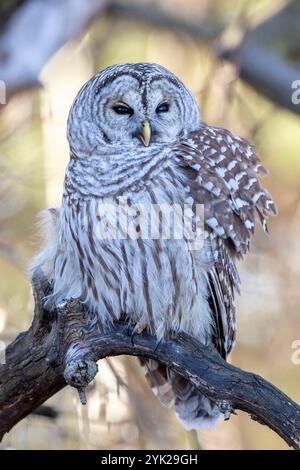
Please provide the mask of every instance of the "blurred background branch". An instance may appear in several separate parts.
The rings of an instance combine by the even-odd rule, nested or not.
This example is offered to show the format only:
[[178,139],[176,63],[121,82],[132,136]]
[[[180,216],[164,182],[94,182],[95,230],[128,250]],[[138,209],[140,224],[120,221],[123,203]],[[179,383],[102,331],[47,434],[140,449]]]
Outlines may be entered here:
[[219,52],[219,57],[231,61],[237,66],[240,76],[248,82],[252,86],[275,103],[288,109],[300,115],[300,105],[292,102],[291,95],[293,91],[292,84],[300,79],[300,46],[300,30],[299,26],[300,10],[300,1],[294,0],[273,16],[249,31],[245,35],[240,45],[236,48],[224,50]]
[[39,85],[38,77],[43,67],[53,54],[68,41],[77,37],[99,13],[103,11],[107,4],[107,0],[50,0],[46,2],[39,0],[30,0],[26,1],[13,1],[9,7],[6,1],[1,7],[4,11],[7,24],[2,24],[3,33],[0,38],[0,58],[1,78],[6,84],[8,97],[18,91]]
[[121,0],[111,0],[108,9],[109,13],[116,16],[139,20],[149,23],[161,28],[184,32],[199,40],[206,41],[213,40],[222,33],[226,26],[221,17],[217,17],[207,10],[203,16],[197,15],[197,18],[186,18],[181,14],[175,13],[170,7],[166,8],[163,4],[144,2],[139,2],[136,0],[132,0],[125,2]]
[[[2,14],[0,45],[0,56],[1,78],[6,83],[8,96],[23,89],[39,85],[39,75],[44,65],[55,52],[67,42],[82,34],[92,20],[105,11],[114,16],[121,16],[146,22],[165,29],[181,31],[200,41],[213,41],[211,46],[219,58],[233,62],[236,66],[240,75],[256,89],[267,96],[270,100],[300,115],[300,107],[291,100],[292,89],[291,84],[300,78],[299,55],[300,31],[299,27],[300,7],[298,0],[293,1],[273,16],[255,27],[245,31],[237,47],[225,48],[223,42],[223,35],[231,25],[208,10],[203,17],[186,19],[171,9],[155,3],[131,1],[107,0],[50,0],[46,2],[39,0],[19,1],[1,3]],[[52,30],[56,34],[48,34]]]

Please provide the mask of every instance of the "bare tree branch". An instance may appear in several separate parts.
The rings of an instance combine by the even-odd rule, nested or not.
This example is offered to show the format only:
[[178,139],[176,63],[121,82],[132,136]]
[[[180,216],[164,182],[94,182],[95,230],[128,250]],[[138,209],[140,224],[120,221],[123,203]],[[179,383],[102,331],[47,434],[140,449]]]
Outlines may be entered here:
[[4,18],[1,24],[3,31],[0,37],[0,79],[5,82],[8,97],[17,92],[24,89],[39,86],[39,74],[42,68],[55,52],[67,42],[79,36],[93,19],[107,10],[114,14],[119,14],[155,22],[159,25],[184,30],[202,39],[210,39],[220,33],[222,28],[219,22],[214,19],[204,18],[200,21],[193,23],[181,19],[177,16],[167,12],[158,6],[143,4],[136,2],[113,2],[109,0],[50,0],[46,2],[38,0],[15,0],[8,8],[4,9],[4,17],[8,23],[3,28]]
[[[237,66],[240,76],[258,91],[275,103],[295,113],[300,115],[300,105],[292,102],[291,98],[293,91],[292,86],[293,82],[300,79],[300,66],[289,59],[288,54],[282,58],[274,46],[279,45],[278,50],[284,42],[286,50],[295,49],[296,45],[299,52],[300,34],[299,24],[300,18],[300,7],[298,1],[288,3],[286,7],[253,29],[247,32],[240,45],[234,49],[222,49],[222,41],[211,43],[211,49],[217,57],[230,61]],[[218,19],[213,19],[207,16],[202,20],[187,20],[157,5],[140,3],[131,0],[125,3],[119,0],[113,0],[110,5],[110,11],[116,14],[149,22],[157,26],[172,29],[186,33],[198,40],[205,41],[219,38],[226,25]]]
[[238,68],[240,76],[257,90],[268,98],[274,103],[288,109],[296,114],[300,115],[300,104],[292,102],[292,95],[294,91],[292,87],[293,83],[300,80],[300,68],[292,63],[282,59],[277,55],[255,41],[248,39],[238,48],[231,50],[222,51],[219,56],[234,63]]
[[7,348],[6,363],[0,366],[0,439],[18,422],[62,388],[68,383],[79,390],[81,401],[85,402],[84,389],[97,373],[97,361],[102,358],[124,354],[152,358],[170,367],[190,381],[205,395],[216,402],[227,420],[237,408],[250,414],[252,418],[274,430],[278,434],[292,447],[300,450],[300,407],[276,387],[257,375],[237,368],[225,362],[216,351],[200,344],[185,335],[158,343],[155,337],[147,333],[133,336],[127,323],[117,322],[106,332],[101,331],[96,318],[91,318],[79,302],[71,301],[60,307],[57,312],[46,315],[41,307],[40,300],[49,287],[35,282],[34,294],[36,303],[33,323],[28,331],[19,335]]
[[206,13],[201,17],[186,19],[184,16],[177,13],[173,13],[170,8],[165,8],[156,3],[140,2],[136,0],[128,0],[125,2],[121,0],[111,0],[108,11],[114,15],[124,17],[132,20],[133,18],[150,23],[158,27],[160,27],[186,33],[195,38],[204,41],[212,40],[219,36],[224,30],[226,25],[222,19]]
[[[0,39],[0,79],[5,82],[8,96],[22,89],[39,86],[39,72],[54,53],[68,41],[80,35],[90,22],[106,8],[109,0],[50,0],[46,2],[37,0],[29,0],[20,5],[12,15],[10,11],[9,21]],[[16,6],[21,2],[15,2]]]
[[288,109],[296,114],[300,115],[300,104],[293,103],[292,98],[293,89],[292,84],[300,79],[299,53],[300,35],[299,23],[300,19],[300,5],[298,1],[292,1],[278,12],[253,29],[248,32],[240,45],[236,49],[219,51],[218,56],[235,63],[238,68],[240,76],[256,89],[267,97],[273,102]]

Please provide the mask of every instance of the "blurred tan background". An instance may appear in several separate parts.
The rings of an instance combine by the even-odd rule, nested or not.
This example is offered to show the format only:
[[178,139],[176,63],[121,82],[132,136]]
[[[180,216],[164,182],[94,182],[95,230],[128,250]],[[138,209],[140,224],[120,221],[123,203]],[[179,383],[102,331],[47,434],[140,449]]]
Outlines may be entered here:
[[[239,64],[222,59],[222,50],[237,46],[246,35],[286,6],[289,2],[265,0],[239,1],[162,0],[133,2],[124,0],[95,16],[85,29],[77,33],[46,61],[39,76],[41,86],[28,88],[27,84],[12,92],[8,103],[0,107],[0,340],[9,341],[30,325],[33,307],[29,280],[26,274],[26,265],[38,246],[36,223],[38,212],[45,207],[54,207],[60,204],[65,167],[68,161],[68,148],[65,136],[67,114],[73,99],[81,85],[97,71],[113,63],[145,61],[156,62],[170,69],[184,81],[196,96],[205,122],[226,128],[256,144],[269,174],[264,182],[276,201],[280,215],[270,222],[270,236],[257,229],[249,256],[240,266],[243,294],[238,300],[238,327],[237,346],[230,359],[236,366],[259,373],[279,387],[296,401],[300,403],[300,366],[292,362],[292,343],[300,337],[300,103],[294,110],[279,106],[277,92],[274,100],[271,93],[241,79]],[[33,415],[20,422],[4,439],[1,448],[34,449],[283,449],[288,447],[271,430],[254,422],[241,412],[214,430],[186,433],[177,422],[173,412],[162,407],[151,394],[135,359],[124,357],[100,362],[98,378],[89,391],[87,407],[81,407],[76,393],[68,387],[48,401],[51,417]],[[284,35],[272,43],[273,52],[300,69],[300,49],[290,48],[294,38]],[[55,22],[48,34],[56,35]],[[163,9],[163,17],[156,8]]]

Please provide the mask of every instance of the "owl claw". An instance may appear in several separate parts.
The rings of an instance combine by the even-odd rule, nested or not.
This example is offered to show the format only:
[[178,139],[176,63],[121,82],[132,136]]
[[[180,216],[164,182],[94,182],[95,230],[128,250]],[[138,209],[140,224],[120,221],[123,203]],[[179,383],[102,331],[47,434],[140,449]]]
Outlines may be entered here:
[[127,335],[130,336],[133,334],[134,328],[132,325],[133,324],[128,323],[127,326]]
[[136,333],[136,334],[140,334],[144,332],[143,331],[147,328],[147,324],[145,323],[138,323],[135,327],[134,329]]
[[131,343],[133,347],[134,345],[134,337],[137,335],[141,334],[147,327],[148,326],[144,323],[139,323],[134,326],[134,327],[130,324],[128,324],[127,331],[128,335],[130,335],[131,339]]
[[136,334],[135,330],[133,330],[131,336],[131,342],[132,346],[136,345],[134,343],[134,337],[137,333]]
[[134,346],[134,342],[133,339],[136,333],[135,328],[131,323],[128,323],[127,328],[127,335],[130,336],[132,346]]
[[161,343],[161,340],[157,340],[154,351],[154,354],[156,352]]

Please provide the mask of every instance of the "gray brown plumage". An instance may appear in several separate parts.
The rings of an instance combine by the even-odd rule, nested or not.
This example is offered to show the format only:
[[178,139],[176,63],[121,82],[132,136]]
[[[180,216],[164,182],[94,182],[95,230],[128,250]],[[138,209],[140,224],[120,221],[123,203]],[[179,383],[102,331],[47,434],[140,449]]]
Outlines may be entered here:
[[[55,234],[35,260],[33,266],[40,265],[53,283],[53,294],[46,299],[49,308],[69,298],[78,298],[87,304],[91,315],[104,326],[109,326],[116,318],[125,317],[139,329],[145,326],[160,338],[182,331],[192,335],[203,343],[213,344],[225,359],[234,345],[236,328],[235,317],[234,292],[240,288],[235,261],[247,252],[257,217],[266,230],[266,217],[276,212],[273,201],[258,179],[265,173],[253,146],[226,130],[212,127],[201,122],[199,109],[193,97],[180,80],[163,67],[152,64],[126,64],[111,67],[93,77],[79,92],[70,111],[68,129],[71,158],[67,169],[62,205],[55,222]],[[99,225],[106,219],[99,207],[111,205],[123,211],[120,198],[127,201],[132,209],[141,205],[150,209],[164,204],[184,206],[188,200],[194,212],[198,203],[204,205],[204,240],[202,249],[192,250],[186,236],[180,239],[119,237],[99,238]],[[163,404],[174,407],[179,418],[187,429],[201,427],[215,421],[219,415],[217,407],[198,392],[185,380],[154,361],[142,360],[149,383]],[[138,217],[137,213],[132,218],[131,223]]]

